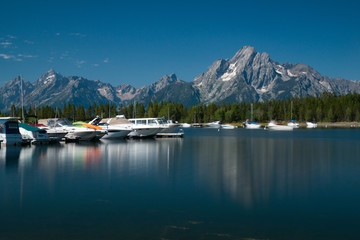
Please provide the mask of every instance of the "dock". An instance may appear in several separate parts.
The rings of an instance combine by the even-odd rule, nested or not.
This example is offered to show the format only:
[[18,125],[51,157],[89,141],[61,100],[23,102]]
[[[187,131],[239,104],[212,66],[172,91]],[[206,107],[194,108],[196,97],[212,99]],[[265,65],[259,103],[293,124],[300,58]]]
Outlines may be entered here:
[[178,132],[180,133],[158,133],[156,136],[156,138],[183,138],[184,134],[183,132]]

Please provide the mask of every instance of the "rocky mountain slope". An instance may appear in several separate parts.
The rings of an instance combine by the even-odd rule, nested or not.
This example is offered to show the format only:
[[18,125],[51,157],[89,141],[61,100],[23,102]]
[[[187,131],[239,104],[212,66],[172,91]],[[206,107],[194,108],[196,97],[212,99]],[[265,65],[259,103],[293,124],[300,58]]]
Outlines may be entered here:
[[323,76],[309,66],[301,64],[278,63],[270,59],[270,56],[266,53],[258,53],[252,46],[246,46],[239,50],[232,59],[222,59],[218,60],[208,69],[206,73],[201,74],[194,79],[194,87],[198,89],[201,97],[200,100],[205,103],[214,102],[218,102],[255,101],[264,101],[270,99],[281,99],[296,96],[316,96],[322,94],[324,91],[339,94],[346,94],[355,91],[360,92],[360,82],[341,79],[333,79]]
[[[191,82],[185,82],[177,78],[175,74],[167,75],[152,84],[137,89],[127,83],[116,87],[98,80],[91,80],[75,76],[65,77],[51,69],[33,83],[24,82],[25,107],[30,106],[30,98],[35,106],[43,105],[62,106],[69,103],[80,104],[88,106],[95,102],[102,104],[110,101],[116,105],[127,104],[135,102],[147,104],[151,101],[167,101],[180,102],[187,106],[213,102],[265,101],[271,99],[281,99],[296,96],[315,96],[320,95],[324,92],[333,92],[337,94],[346,94],[352,92],[360,92],[360,81],[351,81],[338,78],[334,79],[323,76],[311,67],[303,64],[277,63],[266,53],[260,53],[250,46],[245,46],[237,52],[232,59],[220,59],[214,62],[206,72],[199,75]],[[12,104],[20,107],[20,76],[0,87],[0,111],[8,111]]]

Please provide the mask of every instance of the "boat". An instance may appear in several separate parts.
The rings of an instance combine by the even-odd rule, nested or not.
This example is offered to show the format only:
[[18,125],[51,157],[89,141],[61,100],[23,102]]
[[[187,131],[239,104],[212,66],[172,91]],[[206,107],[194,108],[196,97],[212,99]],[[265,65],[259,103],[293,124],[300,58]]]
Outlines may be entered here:
[[234,129],[238,127],[230,124],[221,124],[221,128],[224,129]]
[[276,121],[272,121],[267,125],[266,129],[272,130],[285,131],[292,131],[293,129],[294,128],[286,125],[285,125],[274,122]]
[[317,128],[317,123],[313,122],[306,122],[307,128]]
[[297,121],[293,120],[291,120],[287,125],[293,128],[299,128],[299,123]]
[[47,133],[49,137],[51,142],[57,142],[63,139],[64,139],[68,132],[64,130],[62,129],[64,128],[50,128],[44,125],[40,125],[39,128],[46,130]]
[[291,119],[289,123],[287,125],[293,128],[299,128],[299,123],[296,121],[292,119],[292,111],[293,107],[293,103],[291,100],[291,117],[290,117]]
[[116,125],[112,125],[108,124],[110,123],[112,119],[111,118],[105,119],[105,121],[103,121],[103,119],[98,116],[88,123],[91,125],[95,125],[99,127],[107,132],[108,133],[101,138],[104,139],[120,139],[124,138],[133,130],[130,126],[126,124],[122,125],[120,124]]
[[244,128],[249,129],[258,129],[262,128],[262,124],[261,126],[258,122],[251,121],[253,120],[253,105],[251,102],[251,117],[249,122],[249,119],[248,119],[243,123],[244,127]]
[[93,140],[98,140],[105,136],[107,133],[107,131],[102,129],[100,126],[92,125],[94,124],[89,124],[84,122],[78,121],[79,122],[74,122],[73,125],[78,127],[82,127],[86,128],[93,129],[95,130],[96,134]]
[[52,119],[43,119],[39,120],[39,124],[43,124],[46,126],[50,129],[53,129],[57,131],[64,131],[68,133],[64,136],[64,139],[69,141],[76,140],[88,141],[91,140],[96,140],[96,137],[97,133],[95,129],[86,128],[82,127],[77,127],[73,125],[72,124],[68,119],[59,119],[56,118]]
[[157,118],[136,118],[128,119],[123,115],[118,115],[114,118],[102,119],[101,121],[102,123],[106,123],[110,126],[115,126],[124,128],[128,130],[132,130],[126,135],[129,137],[139,137],[137,138],[153,137],[158,133],[164,128],[160,123]]
[[210,123],[205,123],[206,128],[207,127],[214,128],[221,128],[221,122],[219,121],[215,121]]
[[261,126],[258,122],[250,121],[247,119],[244,123],[243,122],[244,128],[249,129],[258,129],[262,128],[262,124]]
[[18,118],[12,117],[0,117],[0,136],[1,144],[6,146],[11,145],[19,145],[23,143],[22,136],[20,133],[19,128]]
[[175,122],[171,120],[167,120],[164,118],[160,118],[162,119],[158,119],[159,123],[163,125],[163,129],[159,132],[162,133],[174,133],[178,132],[180,125],[178,122]]
[[41,130],[45,130],[47,135],[48,135],[49,141],[51,143],[58,142],[63,138],[64,138],[67,133],[67,132],[61,129],[52,128],[51,130],[49,127],[45,126],[47,125],[37,123],[37,116],[35,115],[29,115],[25,116],[25,119],[30,118],[35,118],[35,122],[34,123],[30,123],[29,125],[40,129]]
[[20,134],[21,134],[23,139],[26,141],[28,141],[33,144],[46,144],[50,142],[50,139],[46,131],[46,130],[27,124],[23,123],[18,123],[19,127]]
[[201,128],[204,126],[202,124],[198,123],[195,123],[191,124],[191,127],[196,128]]
[[180,126],[183,128],[190,128],[191,126],[191,124],[186,123],[182,123]]
[[162,120],[158,118],[133,118],[128,120],[131,124],[131,128],[134,130],[128,134],[129,137],[142,137],[140,138],[147,137],[152,137],[156,136],[156,134],[162,131],[165,127],[162,123]]
[[[43,124],[33,124],[31,125],[37,127],[46,131],[49,137],[51,143],[52,142],[57,142],[61,140],[66,137],[67,131],[63,130],[63,128],[59,127],[55,127],[51,128]],[[42,121],[44,120],[39,120]]]

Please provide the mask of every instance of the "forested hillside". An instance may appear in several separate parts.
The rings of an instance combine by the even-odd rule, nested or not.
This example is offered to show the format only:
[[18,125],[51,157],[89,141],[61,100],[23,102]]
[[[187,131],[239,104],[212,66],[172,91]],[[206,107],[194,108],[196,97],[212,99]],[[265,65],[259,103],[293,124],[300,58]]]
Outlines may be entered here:
[[[108,103],[103,105],[94,104],[85,109],[82,105],[75,106],[74,104],[65,105],[61,108],[55,108],[48,106],[43,106],[25,109],[25,115],[32,115],[36,114],[39,118],[48,118],[59,117],[70,118],[77,121],[80,120],[85,121],[90,120],[98,115],[104,117],[113,117],[117,115],[122,114],[129,118],[138,117],[163,117],[178,121],[191,123],[195,122],[202,123],[218,120],[229,123],[234,122],[242,122],[250,118],[250,109],[251,103],[240,103],[210,104],[206,105],[202,104],[196,106],[186,107],[180,103],[168,102],[159,102],[151,102],[146,106],[138,103],[127,106],[117,106]],[[322,96],[316,97],[293,98],[284,100],[272,100],[264,102],[253,102],[253,120],[261,122],[266,122],[270,120],[290,120],[292,113],[292,119],[300,121],[334,122],[345,121],[360,121],[360,94],[354,93],[341,96],[324,92]],[[17,108],[12,105],[10,113],[0,113],[1,116],[21,116],[21,108]],[[291,104],[293,105],[291,114]]]

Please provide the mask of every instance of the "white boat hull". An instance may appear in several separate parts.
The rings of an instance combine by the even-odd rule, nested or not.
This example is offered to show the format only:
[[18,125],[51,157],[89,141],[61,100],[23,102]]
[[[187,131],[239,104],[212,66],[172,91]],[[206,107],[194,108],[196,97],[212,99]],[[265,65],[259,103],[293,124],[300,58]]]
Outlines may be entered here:
[[102,139],[121,139],[126,137],[132,130],[108,130],[107,134],[102,137]]
[[159,127],[148,127],[150,126],[143,127],[135,126],[134,124],[133,128],[133,132],[132,130],[128,135],[130,137],[153,137],[163,129]]
[[53,129],[46,129],[48,135],[51,141],[59,141],[64,138],[67,133],[67,132],[59,130],[60,131]]
[[295,128],[299,128],[299,123],[291,123],[293,122],[286,124],[290,127]]
[[269,130],[284,131],[292,131],[293,129],[292,127],[286,126],[276,126],[272,127],[268,127]]
[[20,126],[19,130],[21,134],[23,139],[27,141],[29,141],[34,144],[40,143],[38,144],[45,143],[49,143],[50,139],[47,133],[45,132],[29,131],[21,127]]
[[224,129],[234,129],[238,127],[231,125],[230,125],[221,125],[221,128]]
[[278,124],[270,122],[267,127],[267,129],[271,130],[282,131],[292,131],[293,129],[294,128],[286,125],[284,125]]
[[307,128],[317,128],[317,123],[310,122],[306,122],[307,126]]
[[170,123],[172,124],[164,124],[163,127],[163,129],[159,132],[164,133],[174,133],[178,131],[180,125],[178,124]]
[[215,128],[220,128],[221,126],[220,121],[214,121],[216,122],[206,123],[205,125],[206,127]]
[[1,145],[8,146],[15,145],[19,145],[23,142],[21,134],[0,134],[0,140],[2,140]]
[[[95,130],[89,130],[84,128],[84,131],[78,130],[67,129],[65,130],[69,132],[65,135],[65,139],[68,140],[77,140],[88,141],[92,140],[96,137],[96,133],[97,134]],[[81,127],[80,129],[82,129]]]
[[270,130],[281,131],[291,131],[295,129],[292,127],[290,127],[285,125],[275,124],[271,124],[271,126],[269,122],[269,125],[266,127]]
[[245,128],[248,129],[258,129],[262,128],[262,126],[258,124],[254,124],[250,123],[251,124],[245,124]]

